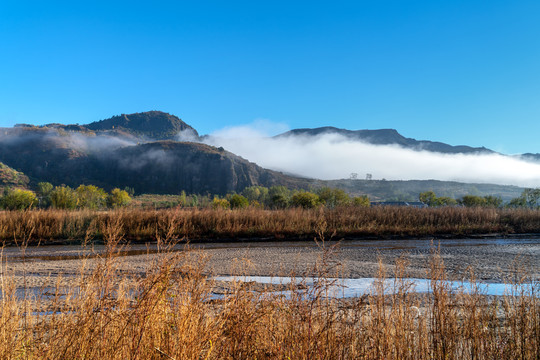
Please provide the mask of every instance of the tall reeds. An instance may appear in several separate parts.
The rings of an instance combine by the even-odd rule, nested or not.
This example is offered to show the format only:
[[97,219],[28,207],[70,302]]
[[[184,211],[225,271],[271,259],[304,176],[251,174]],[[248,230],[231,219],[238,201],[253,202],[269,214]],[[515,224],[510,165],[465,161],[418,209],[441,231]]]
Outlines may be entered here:
[[317,225],[322,217],[327,222],[328,228],[335,229],[337,237],[369,237],[374,238],[432,236],[466,236],[493,233],[509,234],[540,233],[540,210],[472,208],[457,208],[453,207],[420,209],[400,207],[383,207],[365,208],[346,207],[333,209],[310,209],[265,210],[253,208],[234,210],[190,209],[152,210],[133,209],[101,212],[88,210],[72,211],[52,210],[0,211],[0,240],[7,244],[14,244],[14,239],[23,237],[32,229],[29,243],[79,242],[88,237],[103,241],[107,235],[103,232],[104,224],[121,219],[123,236],[126,240],[139,241],[155,240],[167,230],[164,224],[175,223],[172,235],[176,238],[188,237],[193,241],[200,239],[219,239],[232,240],[240,238],[300,238],[311,239],[317,235]]

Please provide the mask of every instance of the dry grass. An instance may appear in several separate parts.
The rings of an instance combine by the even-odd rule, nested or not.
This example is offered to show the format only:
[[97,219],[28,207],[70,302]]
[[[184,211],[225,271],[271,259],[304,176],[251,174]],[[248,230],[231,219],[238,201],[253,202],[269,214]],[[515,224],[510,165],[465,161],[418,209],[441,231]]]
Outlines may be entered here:
[[[452,291],[446,278],[443,261],[435,251],[431,259],[431,295],[420,295],[412,292],[405,263],[399,259],[394,281],[396,291],[388,293],[384,286],[385,270],[381,265],[379,279],[371,295],[363,298],[345,300],[333,299],[326,296],[332,277],[340,272],[340,266],[332,261],[332,249],[321,244],[321,266],[315,270],[323,280],[306,291],[297,286],[291,286],[291,297],[286,297],[266,292],[255,292],[240,282],[231,283],[230,295],[218,300],[212,299],[213,281],[201,273],[205,259],[188,252],[170,252],[177,224],[171,221],[162,225],[163,235],[157,234],[160,251],[142,274],[131,274],[120,272],[116,255],[125,234],[122,230],[129,215],[115,213],[97,226],[109,249],[92,272],[83,265],[79,277],[66,287],[58,282],[51,295],[32,292],[30,288],[18,293],[12,275],[7,273],[4,260],[0,282],[0,359],[339,359],[538,359],[540,355],[540,289],[538,283],[532,283],[524,277],[518,277],[512,292],[501,298],[485,297],[478,288],[470,293]],[[22,247],[33,232],[28,232],[20,243]],[[523,282],[529,282],[533,288],[520,287]],[[67,213],[76,216],[84,216],[79,213]],[[35,311],[45,308],[46,312]]]
[[511,234],[528,233],[540,233],[540,211],[519,209],[453,208],[436,208],[420,209],[401,207],[360,208],[348,207],[346,208],[305,210],[301,209],[267,210],[253,208],[237,210],[185,209],[161,210],[144,210],[138,209],[101,212],[85,210],[73,211],[50,210],[16,211],[0,211],[0,241],[9,244],[31,232],[29,243],[63,241],[80,241],[85,238],[104,239],[103,226],[109,222],[120,221],[123,225],[122,232],[127,241],[153,240],[169,231],[170,225],[174,224],[174,238],[188,237],[192,240],[203,239],[272,238],[301,238],[312,239],[317,233],[317,227],[322,218],[338,237],[369,237],[458,236],[493,233]]

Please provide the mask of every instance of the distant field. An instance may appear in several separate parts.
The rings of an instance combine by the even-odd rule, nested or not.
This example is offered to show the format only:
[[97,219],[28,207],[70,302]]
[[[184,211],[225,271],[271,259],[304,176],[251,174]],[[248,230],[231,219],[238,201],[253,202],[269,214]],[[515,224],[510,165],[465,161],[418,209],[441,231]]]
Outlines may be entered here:
[[203,240],[233,241],[237,239],[311,239],[322,232],[329,236],[333,235],[338,238],[381,238],[440,237],[463,237],[487,234],[519,234],[540,233],[540,211],[520,209],[470,208],[448,207],[419,209],[403,207],[383,207],[363,208],[348,207],[331,209],[304,209],[268,210],[252,208],[237,210],[187,209],[149,210],[135,209],[108,211],[97,211],[81,210],[75,211],[43,210],[0,212],[0,239],[6,244],[26,242],[30,244],[72,241],[102,241],[113,224],[122,232],[122,239],[133,241],[151,241],[164,236],[188,239],[192,241]]

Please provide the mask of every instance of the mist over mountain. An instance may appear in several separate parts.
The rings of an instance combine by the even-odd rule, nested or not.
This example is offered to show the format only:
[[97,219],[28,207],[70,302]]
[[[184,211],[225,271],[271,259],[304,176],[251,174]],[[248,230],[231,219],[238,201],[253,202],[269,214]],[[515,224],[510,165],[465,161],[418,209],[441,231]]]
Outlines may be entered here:
[[131,186],[138,193],[166,193],[173,194],[182,192],[222,194],[242,191],[246,186],[261,185],[265,186],[284,185],[294,188],[308,187],[307,180],[294,178],[261,167],[223,149],[196,142],[182,142],[170,140],[156,140],[162,138],[177,138],[179,132],[188,132],[198,140],[198,134],[194,129],[176,117],[160,112],[152,112],[119,116],[87,125],[73,125],[51,124],[41,126],[21,125],[17,127],[0,129],[0,160],[25,174],[35,182],[47,181],[57,185],[62,184],[77,186],[81,184],[93,184],[106,188]]
[[295,129],[276,136],[277,139],[291,137],[315,138],[326,135],[333,134],[339,135],[348,140],[356,141],[376,145],[395,145],[413,150],[455,154],[460,153],[464,154],[473,153],[482,153],[487,154],[495,152],[484,147],[471,147],[463,145],[458,146],[454,146],[440,142],[436,142],[424,140],[418,140],[404,137],[394,129],[360,130],[354,131],[327,126],[327,127]]
[[[177,193],[181,192],[225,194],[255,185],[271,186],[276,185],[307,189],[319,186],[334,185],[356,194],[370,193],[379,198],[411,198],[422,186],[417,183],[395,182],[381,180],[442,180],[442,184],[425,182],[426,186],[435,184],[442,190],[453,185],[444,181],[456,181],[468,183],[490,183],[515,185],[510,189],[482,187],[478,192],[484,194],[491,189],[507,197],[519,192],[519,186],[537,187],[540,183],[540,166],[537,155],[507,156],[482,147],[454,146],[438,142],[406,138],[393,129],[367,130],[349,130],[330,127],[291,130],[272,137],[250,127],[232,127],[201,137],[196,130],[176,116],[158,111],[150,111],[145,113],[124,114],[83,125],[76,124],[19,125],[13,128],[0,128],[0,161],[18,174],[18,179],[29,179],[30,183],[48,181],[56,185],[94,184],[106,188],[131,186],[139,193]],[[330,180],[350,178],[353,173],[361,179],[368,173],[374,180],[370,183],[338,181],[326,182]],[[452,191],[457,196],[464,191],[475,192],[479,187],[459,186]]]
[[249,126],[233,128],[226,128],[204,137],[203,142],[216,146],[221,146],[264,167],[292,174],[298,174],[317,179],[328,180],[349,178],[352,173],[365,177],[369,173],[375,179],[400,180],[428,180],[432,179],[470,183],[490,183],[530,187],[538,187],[540,183],[540,163],[530,159],[526,160],[519,156],[504,155],[482,147],[454,146],[438,142],[420,141],[403,137],[394,129],[352,131],[329,127],[292,130],[273,137]]

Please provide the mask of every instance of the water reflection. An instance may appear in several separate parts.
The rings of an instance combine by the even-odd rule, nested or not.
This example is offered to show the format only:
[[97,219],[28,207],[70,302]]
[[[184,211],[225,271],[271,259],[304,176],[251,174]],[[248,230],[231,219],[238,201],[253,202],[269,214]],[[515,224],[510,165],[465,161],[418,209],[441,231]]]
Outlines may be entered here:
[[[375,289],[375,285],[378,281],[384,288],[384,293],[389,294],[396,293],[400,285],[408,285],[409,292],[424,293],[428,293],[432,291],[432,285],[431,280],[426,279],[410,278],[405,279],[401,282],[391,279],[387,279],[382,282],[375,278],[360,278],[358,279],[324,279],[327,285],[327,296],[332,297],[348,298],[357,297],[374,293]],[[501,283],[475,283],[456,281],[448,281],[447,284],[453,292],[462,291],[466,293],[476,292],[483,295],[495,295],[499,296],[512,294],[519,295],[529,295],[540,296],[540,284],[536,283],[531,283],[513,287],[512,285]],[[263,284],[275,284],[288,285],[292,283],[296,285],[300,284],[311,287],[325,284],[320,284],[321,279],[313,278],[254,276],[218,276],[213,278],[218,281],[225,281],[229,282],[234,281],[253,282]]]

